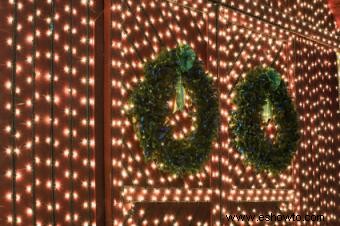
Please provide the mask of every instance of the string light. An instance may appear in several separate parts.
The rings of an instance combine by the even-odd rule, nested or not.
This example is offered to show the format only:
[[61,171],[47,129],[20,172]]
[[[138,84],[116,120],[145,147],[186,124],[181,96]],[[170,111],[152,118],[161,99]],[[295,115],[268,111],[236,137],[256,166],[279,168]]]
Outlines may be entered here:
[[[0,26],[11,31],[0,37],[0,41],[6,44],[7,49],[3,51],[6,57],[0,67],[2,72],[5,65],[6,73],[1,78],[1,83],[4,91],[3,106],[0,110],[2,118],[0,135],[8,137],[0,140],[1,145],[4,149],[3,153],[7,153],[4,175],[7,181],[1,181],[1,192],[5,191],[1,206],[6,208],[1,212],[0,225],[64,225],[71,222],[75,225],[95,225],[94,211],[95,207],[94,190],[94,158],[93,154],[94,144],[93,131],[94,127],[93,110],[93,47],[93,14],[90,9],[94,7],[94,0],[69,1],[65,4],[50,0],[41,1],[35,0],[9,0],[0,6],[9,13],[5,24],[0,20]],[[82,103],[75,101],[71,102],[69,98],[82,99]],[[64,172],[69,172],[69,177],[64,176]],[[66,86],[70,92],[63,92]],[[73,45],[68,37],[73,37]],[[72,145],[68,140],[72,135]],[[70,115],[65,114],[68,108]],[[69,120],[72,116],[73,122]]]
[[[190,205],[192,212],[199,203],[210,202],[212,207],[207,209],[211,214],[211,220],[202,219],[198,216],[188,218],[195,225],[213,224],[222,226],[224,214],[240,214],[302,211],[299,207],[317,205],[316,202],[308,204],[301,200],[305,195],[299,187],[302,183],[315,181],[318,177],[302,177],[298,174],[308,165],[299,161],[304,158],[299,151],[292,165],[282,174],[278,176],[256,172],[253,168],[244,165],[243,158],[233,147],[229,136],[228,125],[231,109],[235,108],[231,101],[235,84],[250,69],[258,65],[275,67],[288,85],[290,94],[297,104],[304,102],[315,102],[311,99],[297,99],[302,94],[298,91],[299,87],[308,87],[307,83],[300,83],[296,80],[307,73],[307,68],[300,72],[297,66],[304,62],[297,59],[296,32],[322,42],[336,47],[337,39],[333,25],[323,21],[330,21],[330,17],[321,2],[297,3],[297,11],[304,15],[303,20],[293,21],[289,16],[295,9],[293,5],[288,6],[281,1],[264,3],[270,6],[261,5],[256,1],[221,1],[264,20],[257,20],[244,14],[231,10],[227,7],[220,6],[217,25],[215,6],[199,1],[194,3],[182,2],[129,1],[112,5],[112,16],[123,12],[121,19],[113,16],[112,29],[112,68],[113,72],[112,83],[113,94],[112,99],[112,128],[114,136],[112,140],[113,158],[112,162],[113,172],[117,171],[121,174],[113,174],[113,191],[120,191],[124,185],[122,192],[113,192],[113,207],[114,225],[120,225],[126,222],[130,225],[161,223],[169,220],[171,215],[175,214],[175,222],[182,223],[182,219],[175,211],[183,205]],[[206,65],[208,72],[218,84],[220,92],[221,124],[219,141],[215,143],[211,159],[201,172],[183,179],[159,172],[154,164],[144,163],[142,151],[124,112],[131,106],[126,105],[128,90],[133,89],[138,82],[143,80],[142,65],[148,58],[154,58],[157,52],[164,47],[172,48],[179,43],[188,43],[193,47]],[[182,139],[189,131],[191,122],[187,120],[191,110],[170,116],[168,120],[173,127],[175,139]],[[173,202],[179,204],[174,210],[163,207],[164,216],[152,216],[151,211],[157,211],[157,206],[168,205]],[[316,21],[313,17],[313,10],[326,17],[314,27]],[[273,137],[275,133],[275,125],[268,126],[268,136]],[[282,28],[269,25],[266,21],[282,26]],[[322,63],[325,56],[320,56],[318,64]],[[314,137],[319,143],[324,138]],[[325,70],[329,65],[325,64],[321,70]],[[168,101],[170,109],[174,102]],[[313,46],[320,46],[315,42],[311,42]],[[316,3],[323,7],[315,8]],[[330,214],[334,210],[326,209]],[[302,131],[312,128],[307,126]],[[303,10],[308,8],[308,14]],[[283,14],[279,9],[285,9]],[[324,80],[320,85],[326,85]],[[195,193],[200,189],[201,194]],[[121,111],[122,104],[125,110]],[[140,216],[137,211],[141,211]]]
[[[111,8],[112,16],[111,44],[112,100],[112,185],[113,225],[143,225],[162,224],[181,225],[184,219],[186,225],[222,225],[223,215],[292,211],[300,213],[322,213],[330,224],[339,221],[336,211],[338,192],[337,158],[340,150],[335,150],[339,141],[337,115],[339,97],[335,99],[336,69],[334,51],[330,46],[337,46],[339,42],[331,16],[322,0],[304,1],[280,1],[223,0],[220,8],[203,0],[192,1],[127,1],[113,1]],[[2,85],[1,129],[2,165],[5,179],[1,181],[1,208],[1,225],[63,225],[68,224],[94,226],[96,202],[94,195],[95,188],[94,175],[95,161],[93,155],[94,143],[94,101],[93,88],[95,81],[92,73],[94,44],[93,34],[94,16],[91,10],[95,5],[94,0],[68,1],[62,3],[52,0],[9,0],[1,5],[7,13],[0,25],[10,31],[0,36],[0,41],[4,44],[0,81]],[[196,174],[183,178],[159,172],[155,164],[148,164],[143,161],[143,154],[124,111],[127,106],[128,91],[143,79],[142,68],[146,59],[155,57],[162,48],[171,48],[180,43],[186,43],[193,47],[218,86],[220,91],[221,123],[219,140],[215,142],[211,160]],[[278,176],[256,173],[254,169],[244,165],[242,156],[232,147],[228,129],[231,109],[235,108],[231,101],[235,84],[244,76],[245,72],[259,64],[275,67],[283,76],[300,114],[302,140],[293,164],[283,174]],[[176,139],[181,139],[194,130],[192,123],[195,119],[191,117],[190,99],[186,99],[187,110],[169,117]],[[152,211],[162,207],[163,216],[152,215]],[[200,216],[192,213],[202,208],[208,214]],[[268,135],[273,137],[274,125],[268,128]],[[297,37],[300,35],[310,38],[313,42]],[[322,46],[319,41],[330,47]],[[179,208],[178,203],[185,208]]]

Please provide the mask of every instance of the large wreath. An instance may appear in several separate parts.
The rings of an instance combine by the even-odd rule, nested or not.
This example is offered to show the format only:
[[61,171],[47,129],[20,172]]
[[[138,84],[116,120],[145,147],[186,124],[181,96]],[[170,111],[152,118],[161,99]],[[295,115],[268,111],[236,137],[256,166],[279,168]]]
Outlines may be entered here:
[[[135,130],[146,159],[154,161],[163,171],[169,172],[180,175],[184,174],[197,172],[208,158],[211,151],[212,142],[217,134],[219,117],[217,92],[213,85],[213,81],[205,72],[201,62],[197,58],[192,49],[188,45],[183,45],[171,50],[161,52],[156,59],[150,61],[145,64],[144,69],[145,78],[133,91],[130,97],[131,106],[130,115]],[[174,112],[170,108],[168,102],[175,97],[177,109],[182,110],[184,106],[184,90],[189,90],[191,94],[190,97],[195,110],[193,113],[193,124],[196,129],[184,138],[179,140],[173,138],[172,130],[168,118]]]
[[[285,84],[278,72],[271,68],[265,68],[259,67],[247,73],[245,78],[236,85],[236,94],[233,101],[236,106],[236,110],[232,112],[230,127],[234,139],[234,143],[238,151],[244,156],[246,161],[261,171],[277,173],[287,168],[290,164],[295,151],[297,147],[297,143],[299,139],[298,124],[298,117],[293,103],[290,98]],[[276,126],[276,134],[273,139],[269,138],[265,131],[266,122],[263,118],[263,112],[264,106],[268,106],[269,103],[271,105],[272,115],[271,120]]]

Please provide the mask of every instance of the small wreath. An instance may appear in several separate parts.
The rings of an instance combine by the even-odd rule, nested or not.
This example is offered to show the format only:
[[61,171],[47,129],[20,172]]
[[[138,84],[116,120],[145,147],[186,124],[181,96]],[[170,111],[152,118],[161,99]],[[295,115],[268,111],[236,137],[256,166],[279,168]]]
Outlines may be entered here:
[[[287,168],[290,164],[293,156],[296,150],[299,137],[298,117],[293,103],[289,96],[285,83],[274,69],[259,67],[247,73],[243,81],[237,84],[236,88],[236,94],[233,101],[237,108],[231,115],[230,127],[236,148],[244,156],[246,161],[261,171],[271,172],[275,174]],[[276,135],[272,140],[267,136],[263,128],[265,125],[262,115],[263,108],[266,104],[266,102],[272,104],[272,120],[276,126]]]
[[[130,97],[131,109],[129,109],[131,119],[136,133],[144,152],[145,160],[152,160],[164,171],[180,175],[184,174],[197,172],[208,158],[211,151],[212,142],[217,135],[219,116],[217,92],[213,85],[213,81],[205,72],[201,62],[197,58],[193,50],[189,46],[185,45],[168,51],[162,51],[156,59],[146,63],[144,67],[145,79],[133,91]],[[173,138],[172,130],[169,122],[166,118],[173,112],[170,108],[168,102],[174,97],[176,97],[176,102],[177,110],[183,110],[184,104],[184,90],[190,90],[192,105],[197,107],[193,114],[193,122],[195,130],[181,140],[177,140]]]

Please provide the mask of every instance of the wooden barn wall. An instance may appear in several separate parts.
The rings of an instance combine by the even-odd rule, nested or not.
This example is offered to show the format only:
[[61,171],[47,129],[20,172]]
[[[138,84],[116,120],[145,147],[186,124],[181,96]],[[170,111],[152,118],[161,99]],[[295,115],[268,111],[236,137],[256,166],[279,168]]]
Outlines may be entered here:
[[322,225],[338,225],[340,221],[339,216],[339,193],[340,188],[339,179],[339,161],[340,155],[339,144],[339,125],[340,120],[339,115],[339,105],[337,79],[337,74],[336,53],[331,50],[302,39],[295,40],[295,56],[296,62],[295,71],[295,75],[297,98],[297,108],[300,115],[301,133],[300,147],[297,154],[298,161],[296,179],[296,190],[299,195],[298,197],[299,205],[297,211],[303,214],[314,213],[323,214],[328,221],[320,224]]
[[59,0],[44,1],[34,0],[7,0],[0,2],[0,87],[0,225],[41,225],[90,225],[94,220],[94,173],[93,142],[93,80],[93,1]]
[[[144,223],[148,224],[155,223],[162,225],[172,225],[180,219],[182,224],[209,224],[211,218],[216,216],[211,215],[211,199],[218,199],[218,196],[211,197],[212,184],[217,185],[218,181],[216,177],[212,176],[212,168],[216,168],[216,164],[209,162],[199,174],[184,178],[180,178],[160,172],[153,164],[143,162],[143,155],[127,117],[120,111],[127,104],[128,94],[142,77],[142,71],[143,63],[151,57],[156,55],[162,48],[173,47],[180,43],[186,42],[192,45],[208,70],[213,67],[214,56],[214,49],[208,43],[214,44],[214,34],[208,35],[209,30],[214,29],[214,21],[209,19],[207,15],[175,6],[167,2],[151,1],[123,1],[120,9],[118,5],[113,5],[113,16],[117,19],[112,22],[113,30],[121,31],[121,37],[112,36],[113,56],[112,62],[114,73],[112,73],[112,83],[113,93],[112,97],[113,115],[112,124],[113,130],[118,129],[119,133],[113,139],[113,175],[113,200],[114,204],[113,219],[115,225],[127,224],[128,225]],[[190,123],[190,119],[178,118],[185,123]],[[123,12],[120,19],[115,17],[119,12]],[[182,200],[184,203],[177,204],[175,200]],[[139,198],[141,203],[133,203]],[[161,200],[164,196],[168,197]]]
[[281,14],[285,14],[291,17],[291,21],[295,19],[301,22],[305,22],[306,27],[314,27],[318,29],[326,30],[330,31],[334,31],[336,23],[332,14],[332,13],[328,7],[328,0],[315,0],[311,1],[307,0],[255,0],[251,1],[247,0],[216,0],[216,2],[220,2],[241,9],[248,11],[249,10],[253,10],[258,12],[262,15],[267,14],[268,18],[271,16],[276,17],[282,16],[275,13],[280,12]]
[[[97,226],[103,226],[101,219],[104,215],[108,225],[227,225],[224,214],[255,213],[284,213],[292,211],[299,213],[320,213],[325,215],[327,220],[320,225],[339,225],[339,152],[340,138],[335,53],[330,49],[294,36],[261,22],[277,19],[285,29],[287,24],[295,24],[286,30],[297,31],[336,46],[339,40],[334,29],[334,24],[323,0],[310,1],[306,0],[255,1],[242,0],[218,1],[222,6],[217,7],[207,0],[185,0],[172,1],[150,0],[119,0],[104,1],[82,0],[8,0],[0,2],[0,42],[2,46],[0,54],[0,225],[89,225],[97,218]],[[142,69],[144,61],[156,55],[162,48],[174,47],[180,43],[189,43],[195,50],[219,89],[221,112],[221,124],[219,138],[215,143],[211,159],[200,173],[184,178],[180,178],[160,172],[153,164],[144,162],[142,152],[123,109],[127,102],[129,93],[143,76]],[[228,125],[233,87],[246,71],[259,63],[277,68],[285,78],[300,115],[302,137],[298,151],[291,167],[280,176],[256,174],[252,168],[244,165],[241,157],[230,144]],[[101,94],[94,95],[95,80],[106,93],[110,93],[108,105],[103,105]],[[94,40],[94,29],[110,40],[110,48],[104,48],[102,39]],[[102,145],[102,136],[109,137],[108,150],[105,145],[94,154],[94,144]],[[190,119],[179,116],[177,130],[190,123]],[[106,19],[100,28],[103,13],[104,2],[107,10],[111,10],[110,19]],[[259,15],[255,21],[240,15],[244,12]],[[96,162],[96,172],[94,155],[105,155],[104,162]],[[104,185],[104,165],[111,172],[105,175],[110,180]],[[96,72],[101,71],[94,79],[94,55],[101,56],[96,58]],[[106,126],[101,121],[102,112],[108,118]],[[103,80],[103,74],[109,74],[108,80]],[[241,14],[229,8],[241,9]],[[94,118],[94,111],[99,112],[98,117]],[[101,59],[105,61],[104,68]]]
[[[147,0],[129,1],[112,1],[111,14],[111,39],[112,118],[111,122],[112,144],[111,148],[112,162],[112,215],[106,217],[116,225],[229,225],[224,214],[297,213],[316,213],[326,215],[327,221],[321,225],[333,225],[340,220],[336,218],[339,186],[335,183],[339,178],[337,172],[339,153],[339,120],[337,110],[337,89],[335,59],[332,50],[313,43],[307,44],[285,32],[261,23],[250,24],[249,20],[232,12],[226,7],[209,4],[205,1],[195,1],[185,6],[186,1],[169,1]],[[221,125],[218,139],[215,143],[211,158],[200,173],[182,178],[160,172],[153,163],[144,163],[143,154],[129,121],[123,109],[128,103],[129,94],[143,76],[143,64],[163,49],[175,47],[178,43],[187,43],[193,47],[204,64],[219,90],[220,102]],[[301,144],[291,166],[282,175],[257,174],[252,167],[245,166],[239,153],[231,146],[228,128],[228,120],[232,107],[231,100],[234,87],[244,73],[257,65],[265,65],[275,67],[283,76],[300,113],[302,139]],[[297,13],[303,14],[305,19],[313,21],[323,16],[317,14],[315,19],[307,16],[314,13],[305,9],[293,7]],[[187,124],[189,119],[178,117],[176,129]],[[328,23],[320,22],[317,27],[332,30]],[[260,6],[256,5],[250,8],[261,10]],[[274,1],[265,1],[273,7]],[[309,56],[303,49],[313,52]],[[283,0],[277,6],[283,8]],[[322,1],[317,1],[318,5],[323,6]],[[325,11],[321,10],[320,14],[324,15]],[[323,64],[325,59],[330,63]],[[261,225],[258,221],[253,225]],[[249,4],[254,1],[244,1]],[[310,225],[314,223],[301,222]]]

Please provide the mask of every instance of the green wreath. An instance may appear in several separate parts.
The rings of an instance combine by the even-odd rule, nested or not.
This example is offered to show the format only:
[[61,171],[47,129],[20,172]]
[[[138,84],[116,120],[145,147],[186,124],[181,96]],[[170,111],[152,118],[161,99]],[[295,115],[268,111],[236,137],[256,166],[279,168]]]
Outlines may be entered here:
[[[243,81],[239,82],[236,87],[236,94],[233,101],[237,108],[231,115],[230,127],[236,149],[244,156],[246,161],[260,171],[271,172],[275,174],[287,168],[290,164],[293,156],[296,150],[299,138],[298,117],[293,103],[290,98],[285,84],[278,72],[271,68],[265,68],[259,67],[247,73]],[[269,108],[272,112],[272,119],[276,127],[276,136],[271,140],[265,133],[263,127],[266,123],[263,119],[263,110],[265,105],[268,108],[268,102],[272,107]]]
[[[217,134],[219,119],[219,113],[217,92],[213,85],[213,81],[205,72],[201,62],[197,58],[193,50],[188,45],[183,45],[171,50],[161,52],[156,59],[146,63],[144,67],[145,79],[132,92],[130,97],[131,109],[129,109],[130,117],[141,146],[143,149],[146,160],[151,160],[155,162],[161,170],[179,175],[197,172],[208,158],[211,151],[212,142]],[[197,107],[193,114],[193,123],[196,129],[183,139],[179,140],[173,139],[172,130],[167,118],[173,112],[167,104],[173,97],[176,97],[176,102],[177,110],[183,110],[184,106],[184,96],[185,90],[190,90],[192,105]]]

